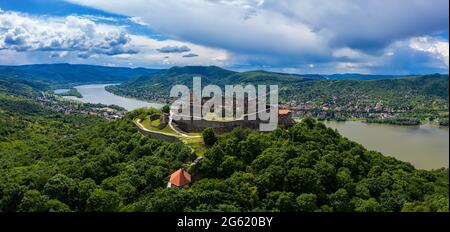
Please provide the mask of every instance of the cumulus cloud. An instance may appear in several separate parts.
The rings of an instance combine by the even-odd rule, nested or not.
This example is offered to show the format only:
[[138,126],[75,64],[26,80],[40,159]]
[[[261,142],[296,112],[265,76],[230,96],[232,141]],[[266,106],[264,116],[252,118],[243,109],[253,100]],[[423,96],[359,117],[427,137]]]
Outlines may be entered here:
[[[82,63],[102,65],[160,67],[166,67],[170,65],[183,65],[196,64],[223,65],[230,58],[226,51],[190,43],[168,39],[164,40],[157,40],[147,36],[133,34],[126,30],[128,25],[119,24],[124,20],[118,20],[101,16],[89,15],[59,17],[43,16],[33,16],[21,13],[8,11],[0,13],[0,53],[1,57],[0,64],[41,63],[66,62],[75,63]],[[195,59],[185,59],[176,53],[188,52],[192,50],[199,56]],[[165,56],[172,53],[178,55],[170,58]],[[215,57],[224,57],[224,60],[216,61]]]
[[434,39],[428,36],[426,37],[416,37],[411,39],[410,42],[409,46],[415,50],[425,52],[430,54],[441,60],[448,68],[449,64],[449,42],[447,41],[442,41]]
[[69,16],[61,18],[34,17],[14,12],[5,12],[0,14],[0,49],[6,49],[24,52],[25,51],[49,51],[53,52],[64,51],[79,52],[81,57],[87,58],[93,54],[102,54],[109,55],[137,53],[137,50],[130,46],[130,36],[123,29],[102,24],[98,24],[89,19],[76,16]]
[[164,53],[180,53],[192,51],[191,50],[189,47],[185,46],[166,46],[158,49],[157,49],[159,52]]
[[443,41],[427,37],[413,37],[407,39],[396,41],[384,49],[378,54],[368,54],[356,52],[352,50],[343,50],[335,53],[343,56],[336,61],[336,69],[345,70],[358,70],[370,73],[402,74],[419,74],[440,72],[441,73],[448,73],[449,62],[448,55],[449,44],[448,41]]

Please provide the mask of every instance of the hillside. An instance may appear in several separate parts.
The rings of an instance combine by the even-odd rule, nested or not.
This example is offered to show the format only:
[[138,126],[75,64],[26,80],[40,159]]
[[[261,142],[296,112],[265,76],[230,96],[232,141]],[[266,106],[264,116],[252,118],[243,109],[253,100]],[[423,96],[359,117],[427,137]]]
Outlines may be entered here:
[[374,80],[360,80],[360,78],[345,78],[327,79],[301,75],[277,73],[262,71],[234,72],[214,66],[207,67],[199,66],[188,66],[186,67],[175,67],[170,69],[164,70],[128,81],[120,85],[110,87],[110,90],[117,93],[130,96],[151,99],[145,94],[150,92],[154,95],[168,96],[170,89],[173,85],[180,84],[192,86],[192,76],[202,76],[202,85],[215,84],[221,86],[225,85],[246,84],[270,84],[279,85],[283,97],[291,97],[296,96],[295,92],[302,92],[302,100],[321,100],[306,96],[308,95],[318,95],[325,98],[330,98],[334,95],[342,94],[346,91],[357,92],[363,92],[378,97],[385,95],[384,91],[399,95],[411,94],[431,97],[448,98],[448,75],[436,75],[409,77],[376,76]]
[[0,75],[0,91],[6,92],[11,94],[15,94],[27,96],[29,97],[38,94],[42,91],[46,91],[46,90],[50,89],[50,85],[47,84],[43,82],[37,81],[18,78],[9,77],[5,77]]
[[375,102],[382,101],[386,104],[394,107],[399,104],[403,104],[407,107],[412,107],[421,103],[421,99],[430,103],[437,101],[448,100],[448,75],[428,75],[430,76],[410,77],[403,77],[390,79],[372,80],[320,80],[305,82],[298,82],[292,83],[292,86],[285,86],[281,95],[286,97],[300,99],[303,101],[313,101],[321,103],[331,102],[335,96],[337,101],[352,103],[358,100],[365,100]]
[[[0,90],[0,187],[0,211],[7,212],[100,212],[123,211],[131,212],[228,211],[300,211],[304,212],[353,211],[363,212],[382,211],[390,212],[405,211],[448,211],[448,169],[432,171],[417,170],[412,165],[366,149],[310,118],[288,130],[280,128],[270,133],[265,133],[239,128],[230,133],[218,135],[216,141],[205,151],[203,162],[188,169],[195,177],[191,186],[185,189],[166,188],[168,177],[172,172],[191,163],[196,157],[192,150],[184,143],[172,143],[150,138],[138,132],[131,119],[144,116],[154,111],[143,110],[131,112],[122,119],[110,123],[95,116],[58,114],[34,102],[25,96],[5,94]],[[34,109],[20,112],[16,109]]]
[[264,71],[234,72],[214,66],[188,66],[184,67],[175,67],[152,74],[134,79],[117,86],[111,86],[107,89],[117,94],[149,100],[151,100],[157,97],[168,97],[172,86],[179,84],[185,85],[192,88],[192,78],[195,76],[202,76],[202,86],[213,84],[221,86],[245,83],[264,84],[271,83],[288,84],[296,82],[300,82],[306,80],[316,80],[318,77],[310,77],[306,78],[299,75],[289,74],[275,73]]
[[365,80],[369,80],[386,79],[402,77],[399,75],[376,75],[364,74],[350,73],[346,73],[344,74],[337,74],[327,75],[323,75],[324,78],[331,79],[348,79]]
[[79,84],[104,83],[117,83],[126,81],[144,75],[148,75],[157,71],[152,69],[136,68],[111,67],[88,65],[63,64],[40,64],[36,65],[10,66],[0,66],[0,79],[7,78],[16,78],[35,81],[39,81],[57,87],[70,87]]
[[279,95],[280,103],[285,107],[294,109],[299,116],[308,115],[324,119],[345,118],[367,118],[382,119],[387,115],[392,118],[390,122],[402,121],[405,117],[412,125],[424,120],[438,120],[432,123],[441,123],[443,126],[448,119],[448,75],[442,75],[438,74],[421,76],[408,76],[402,77],[390,76],[346,74],[338,75],[333,79],[318,78],[318,76],[286,74],[263,71],[234,72],[216,67],[210,67],[189,66],[187,67],[177,67],[134,79],[117,86],[111,86],[107,89],[115,94],[148,100],[168,99],[171,87],[177,84],[182,84],[192,88],[192,76],[202,76],[202,85],[215,84],[224,88],[225,85],[248,84],[279,85]]

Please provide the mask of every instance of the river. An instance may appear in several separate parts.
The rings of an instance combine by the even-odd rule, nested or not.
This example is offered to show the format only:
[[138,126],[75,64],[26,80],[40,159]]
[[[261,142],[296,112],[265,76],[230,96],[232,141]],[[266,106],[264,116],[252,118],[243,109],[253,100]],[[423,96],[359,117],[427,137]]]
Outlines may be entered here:
[[81,85],[75,87],[78,91],[83,97],[79,98],[71,96],[64,96],[64,98],[74,100],[80,101],[88,103],[101,103],[107,105],[112,105],[112,104],[120,106],[130,111],[140,108],[147,107],[161,108],[163,105],[159,103],[153,103],[120,96],[111,93],[105,90],[105,87],[112,84],[93,84],[91,85]]
[[449,166],[449,128],[436,126],[427,124],[418,126],[400,126],[384,124],[370,124],[360,121],[347,121],[345,122],[325,122],[328,127],[336,129],[344,136],[365,146],[367,149],[379,151],[385,155],[394,157],[400,160],[409,162],[419,169],[435,169]]

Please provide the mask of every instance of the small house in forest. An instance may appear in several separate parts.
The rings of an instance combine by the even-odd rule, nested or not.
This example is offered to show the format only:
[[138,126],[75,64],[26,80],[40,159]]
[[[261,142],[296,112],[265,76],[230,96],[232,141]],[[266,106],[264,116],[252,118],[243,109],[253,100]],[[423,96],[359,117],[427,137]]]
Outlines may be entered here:
[[188,187],[191,182],[191,175],[184,169],[182,168],[178,170],[171,174],[169,181],[167,185],[168,188],[172,187],[176,187],[181,188]]

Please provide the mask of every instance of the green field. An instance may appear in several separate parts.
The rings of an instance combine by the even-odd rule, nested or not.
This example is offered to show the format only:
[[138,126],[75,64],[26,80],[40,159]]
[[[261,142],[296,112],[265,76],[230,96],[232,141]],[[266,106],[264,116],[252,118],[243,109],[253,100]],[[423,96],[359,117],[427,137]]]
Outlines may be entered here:
[[[189,138],[189,137],[182,136],[178,133],[173,130],[172,129],[169,125],[166,126],[162,129],[160,129],[150,126],[150,123],[155,126],[159,125],[159,119],[150,122],[149,118],[146,118],[146,119],[140,122],[143,127],[153,132],[160,133],[164,133],[174,135],[176,136],[192,147],[195,151],[198,156],[202,156],[206,148],[205,147],[202,137]],[[201,136],[201,133],[187,133],[188,135],[193,136]]]
[[198,157],[199,156],[203,156],[204,153],[206,149],[204,142],[202,137],[192,138],[183,137],[181,138],[184,142],[185,140],[195,151]]
[[[168,125],[162,129],[160,129],[150,126],[149,118],[144,119],[146,120],[140,122],[141,124],[144,128],[149,130],[153,132],[164,133],[178,136],[179,134],[171,129],[169,125]],[[153,122],[150,122],[153,124],[154,120]],[[159,123],[158,124],[159,126]]]
[[151,125],[154,126],[159,126],[160,122],[160,119],[156,119],[156,120],[151,121]]

